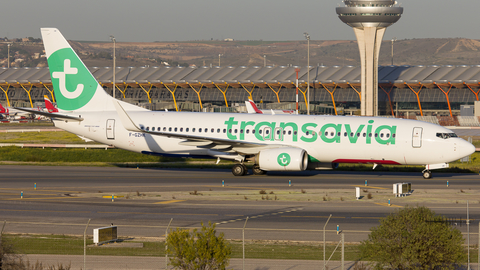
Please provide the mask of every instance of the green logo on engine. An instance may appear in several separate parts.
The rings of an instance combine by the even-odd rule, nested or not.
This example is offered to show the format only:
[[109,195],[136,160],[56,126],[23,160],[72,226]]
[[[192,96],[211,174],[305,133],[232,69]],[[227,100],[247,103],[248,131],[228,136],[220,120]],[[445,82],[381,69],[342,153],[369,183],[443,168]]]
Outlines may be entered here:
[[65,48],[55,51],[48,59],[49,67],[58,107],[63,110],[76,110],[86,105],[91,99],[95,93],[98,83],[71,48]]
[[291,160],[291,159],[290,155],[286,153],[284,153],[280,154],[277,158],[277,161],[280,166],[288,166],[290,164]]

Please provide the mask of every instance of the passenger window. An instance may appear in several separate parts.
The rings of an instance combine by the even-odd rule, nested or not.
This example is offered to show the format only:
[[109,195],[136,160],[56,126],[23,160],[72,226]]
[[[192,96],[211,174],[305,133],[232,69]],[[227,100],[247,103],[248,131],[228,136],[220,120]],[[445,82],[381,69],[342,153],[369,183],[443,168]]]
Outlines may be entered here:
[[354,137],[354,133],[352,133],[354,132],[350,133],[350,137]]
[[390,136],[390,134],[388,132],[386,135],[386,138],[389,138]]
[[291,135],[292,132],[290,131],[288,131],[288,135]]
[[222,132],[221,131],[218,127],[217,132],[218,133]]
[[369,137],[372,137],[372,133],[369,133]]
[[180,132],[183,132],[183,128],[180,128]]
[[395,138],[396,136],[396,134],[392,134],[392,137]]
[[380,137],[383,138],[384,134],[382,133],[381,132]]
[[242,129],[240,129],[240,133],[243,134],[244,130]]
[[357,137],[360,137],[360,133],[357,133]]
[[146,131],[149,131],[149,127],[146,127]]
[[298,132],[296,131],[294,131],[294,135],[297,135]]
[[226,129],[223,129],[223,133],[226,133]]
[[189,128],[186,128],[186,132],[189,132]]
[[246,133],[249,134],[249,129],[248,130],[247,128]]
[[346,131],[344,134],[344,137],[348,137],[346,136],[348,135]]
[[211,133],[214,133],[214,128],[211,128]]
[[307,136],[310,134],[308,130],[306,133]]
[[228,132],[230,135],[232,133],[232,129],[229,129]]
[[378,137],[378,133],[375,133],[375,138]]
[[169,127],[169,131],[171,132],[172,131],[172,127]]
[[257,132],[260,134],[262,134],[262,130],[261,129]]
[[199,131],[200,134],[202,132],[202,128],[199,128],[198,132]]
[[192,132],[195,132],[196,129],[194,128],[192,128]]
[[176,128],[175,126],[174,131],[177,132],[177,127]]
[[366,137],[366,133],[363,133],[363,137]]
[[256,132],[254,128],[252,131],[252,134],[256,134],[254,133]]
[[208,128],[204,128],[204,132],[207,133],[208,132]]
[[[325,132],[325,136],[328,136],[328,132]],[[308,135],[308,134],[307,133],[307,135]]]
[[235,134],[239,131],[237,129],[234,130]]
[[163,131],[166,131],[166,127],[163,127]]
[[333,137],[334,136],[334,132],[332,132],[329,134]]

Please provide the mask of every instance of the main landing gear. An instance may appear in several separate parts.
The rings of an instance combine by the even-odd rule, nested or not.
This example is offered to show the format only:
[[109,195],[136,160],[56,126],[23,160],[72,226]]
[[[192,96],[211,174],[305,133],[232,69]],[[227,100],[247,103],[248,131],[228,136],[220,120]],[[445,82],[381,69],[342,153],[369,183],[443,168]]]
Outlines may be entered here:
[[256,175],[261,175],[265,174],[265,171],[259,168],[261,167],[257,164],[256,163],[253,167],[253,174]]
[[423,170],[425,171],[422,171],[424,179],[429,179],[433,176],[432,175],[431,171],[427,170]]
[[232,172],[234,176],[242,176],[247,174],[248,170],[246,166],[242,163],[236,163],[232,168]]
[[[248,170],[244,163],[238,163],[234,165],[233,164],[232,171],[233,175],[236,176],[242,176],[247,174],[248,172]],[[260,169],[259,165],[255,164],[253,167],[253,174],[256,175],[261,175],[265,174],[265,171],[261,169]]]

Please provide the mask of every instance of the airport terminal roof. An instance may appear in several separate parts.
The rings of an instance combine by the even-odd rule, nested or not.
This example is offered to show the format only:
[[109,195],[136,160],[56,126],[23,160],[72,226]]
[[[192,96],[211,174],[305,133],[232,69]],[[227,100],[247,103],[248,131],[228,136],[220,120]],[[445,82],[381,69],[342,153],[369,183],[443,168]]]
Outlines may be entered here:
[[[221,85],[227,85],[232,88],[250,87],[269,88],[280,87],[295,88],[296,76],[296,70],[298,70],[299,84],[305,86],[307,79],[307,68],[296,66],[268,66],[264,67],[256,66],[246,67],[248,66],[178,67],[163,66],[159,67],[116,67],[115,83],[133,87],[148,85],[155,87],[169,87],[173,85],[186,88],[199,87],[215,88]],[[434,88],[439,85],[448,85],[458,88],[471,87],[480,88],[480,65],[460,65],[454,66],[446,65],[440,66],[432,65],[424,66],[380,66],[378,74],[379,84],[398,88],[413,87],[420,87]],[[347,88],[352,87],[360,87],[360,66],[310,66],[310,79],[312,85]],[[0,68],[0,86],[23,87],[27,85],[38,87],[51,86],[51,80],[48,68]],[[113,77],[112,67],[93,67],[89,69],[100,83],[106,87],[111,86]]]

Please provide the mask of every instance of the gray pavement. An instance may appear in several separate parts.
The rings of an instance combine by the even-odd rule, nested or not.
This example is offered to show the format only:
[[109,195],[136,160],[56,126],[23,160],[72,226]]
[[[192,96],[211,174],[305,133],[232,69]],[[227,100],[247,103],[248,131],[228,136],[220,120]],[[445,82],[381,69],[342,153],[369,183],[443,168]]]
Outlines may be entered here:
[[[131,269],[165,269],[165,257],[139,257],[131,256],[127,257],[113,256],[86,256],[86,270],[97,269],[110,270]],[[245,268],[243,268],[243,259],[231,259],[230,264],[227,269],[265,270],[305,270],[322,269],[323,261],[289,260],[245,259]],[[84,259],[83,255],[28,255],[23,259],[31,261],[29,263],[41,262],[43,265],[56,266],[60,264],[66,265],[70,265],[72,270],[83,269]],[[332,261],[327,265],[329,270],[341,269],[341,262],[337,261]],[[351,269],[355,262],[345,262],[345,269]],[[172,270],[172,267],[167,268]]]

